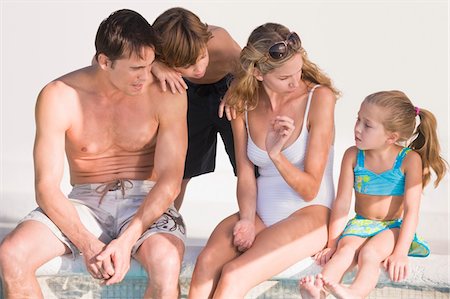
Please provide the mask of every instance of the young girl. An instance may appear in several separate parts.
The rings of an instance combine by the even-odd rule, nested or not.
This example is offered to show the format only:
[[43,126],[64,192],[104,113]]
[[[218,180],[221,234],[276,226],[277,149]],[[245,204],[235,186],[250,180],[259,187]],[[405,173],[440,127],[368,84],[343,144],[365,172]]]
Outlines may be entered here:
[[[377,284],[381,262],[392,280],[396,282],[404,279],[408,273],[408,255],[424,257],[430,253],[426,243],[415,235],[422,189],[430,181],[430,168],[436,173],[435,187],[439,184],[447,169],[447,164],[439,155],[440,148],[436,132],[436,120],[431,112],[414,106],[402,91],[382,91],[368,96],[361,105],[354,130],[356,146],[351,147],[345,152],[342,163],[337,196],[332,208],[327,247],[317,254],[315,258],[319,264],[324,265],[322,272],[315,277],[309,276],[303,278],[299,281],[302,298],[324,298],[326,289],[338,298],[365,298]],[[358,272],[352,284],[348,287],[339,283],[345,272],[358,264]],[[355,208],[356,216],[345,225],[351,202],[352,188],[355,189]],[[421,123],[415,129],[417,115]],[[407,143],[409,147],[401,147],[399,143]]]

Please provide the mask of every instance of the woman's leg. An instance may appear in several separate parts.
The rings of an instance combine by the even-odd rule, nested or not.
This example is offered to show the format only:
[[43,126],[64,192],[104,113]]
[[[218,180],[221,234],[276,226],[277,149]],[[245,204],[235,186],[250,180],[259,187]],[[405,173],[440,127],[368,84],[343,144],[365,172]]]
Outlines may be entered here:
[[323,206],[316,205],[307,207],[297,211],[287,218],[265,229],[258,234],[252,247],[241,255],[226,264],[223,269],[216,290],[214,294],[214,298],[243,298],[248,291],[253,287],[267,279],[284,270],[298,261],[310,256],[322,249],[325,245],[327,240],[327,225],[329,214],[329,209]]
[[[200,299],[211,298],[221,274],[222,269],[225,264],[240,255],[235,246],[233,246],[233,230],[236,223],[239,219],[238,214],[235,214],[223,220],[215,229],[209,239],[205,247],[199,255],[197,259],[191,282],[189,293],[189,298]],[[256,219],[256,233],[264,229],[264,225],[258,216]]]
[[324,282],[325,287],[331,291],[332,294],[338,298],[366,298],[375,287],[378,281],[381,263],[392,253],[397,239],[399,230],[397,229],[390,230],[386,230],[370,238],[363,246],[360,250],[358,257],[358,271],[352,284],[348,287],[329,281],[325,277]]

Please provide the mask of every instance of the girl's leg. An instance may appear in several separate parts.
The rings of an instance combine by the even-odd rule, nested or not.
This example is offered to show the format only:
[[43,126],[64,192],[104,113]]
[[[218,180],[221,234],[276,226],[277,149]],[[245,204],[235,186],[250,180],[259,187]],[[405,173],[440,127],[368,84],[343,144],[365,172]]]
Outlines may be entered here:
[[345,273],[356,265],[357,261],[358,252],[363,245],[368,239],[355,236],[346,236],[339,241],[336,251],[332,257],[324,266],[321,273],[323,277],[330,281],[341,281]]
[[[221,275],[222,267],[228,262],[240,255],[235,246],[233,246],[233,230],[236,223],[240,218],[237,213],[223,220],[215,229],[209,239],[205,247],[199,255],[197,259],[191,282],[189,293],[189,298],[197,299],[211,298]],[[265,227],[259,217],[256,217],[256,233],[260,232]]]
[[355,236],[346,236],[339,241],[337,249],[333,256],[325,265],[322,270],[321,275],[316,277],[315,282],[313,277],[306,278],[299,280],[300,291],[302,295],[302,298],[313,299],[320,298],[324,298],[325,294],[323,289],[322,276],[328,281],[338,282],[342,280],[343,275],[356,264],[356,258],[358,250],[367,239]]
[[252,247],[238,257],[227,263],[222,270],[221,276],[214,294],[214,298],[243,298],[248,291],[253,287],[276,274],[284,270],[298,261],[310,256],[317,252],[325,246],[327,238],[327,225],[329,214],[329,209],[322,206],[310,206],[297,211],[287,218],[265,229],[258,234]]
[[358,257],[358,271],[352,284],[348,287],[328,281],[329,280],[324,279],[324,286],[328,289],[338,298],[364,298],[368,296],[370,292],[374,289],[378,281],[381,263],[391,254],[393,250],[398,237],[399,229],[393,229],[384,231],[370,238],[360,250]]

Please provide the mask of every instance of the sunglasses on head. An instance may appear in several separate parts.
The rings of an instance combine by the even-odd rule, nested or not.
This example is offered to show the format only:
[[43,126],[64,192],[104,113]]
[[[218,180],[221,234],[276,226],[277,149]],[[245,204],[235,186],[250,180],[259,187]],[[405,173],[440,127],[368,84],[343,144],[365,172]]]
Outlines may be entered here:
[[288,52],[288,46],[292,49],[297,50],[301,48],[301,42],[300,38],[295,32],[291,32],[286,39],[286,40],[278,42],[274,44],[269,48],[268,53],[270,57],[276,60],[284,58]]

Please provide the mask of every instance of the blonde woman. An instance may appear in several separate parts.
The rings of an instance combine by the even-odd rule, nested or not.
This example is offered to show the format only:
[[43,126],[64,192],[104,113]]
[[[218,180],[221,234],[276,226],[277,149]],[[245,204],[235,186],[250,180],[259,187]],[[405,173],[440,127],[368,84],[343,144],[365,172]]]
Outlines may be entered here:
[[[252,287],[289,267],[298,261],[315,254],[327,244],[327,225],[334,193],[332,174],[335,100],[339,93],[332,85],[330,79],[313,63],[309,60],[297,34],[280,24],[267,23],[254,30],[240,56],[241,70],[236,76],[227,94],[227,103],[238,112],[238,117],[232,121],[238,175],[237,192],[239,212],[226,218],[216,227],[203,251],[199,255],[192,279],[189,298],[243,298]],[[255,165],[260,175],[255,179]]]

